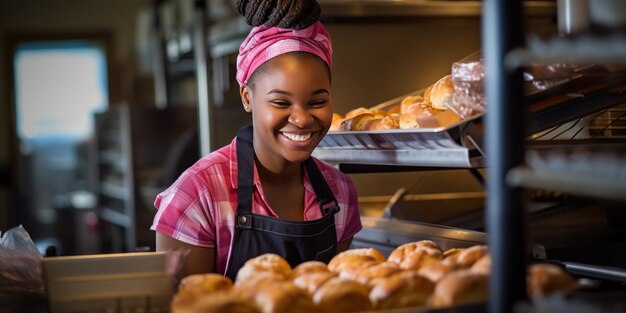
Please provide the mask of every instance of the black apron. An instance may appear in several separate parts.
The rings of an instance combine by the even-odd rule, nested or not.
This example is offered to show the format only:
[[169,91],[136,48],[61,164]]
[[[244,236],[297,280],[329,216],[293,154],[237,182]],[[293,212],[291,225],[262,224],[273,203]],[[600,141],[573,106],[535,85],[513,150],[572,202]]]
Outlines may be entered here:
[[238,204],[234,237],[227,268],[226,275],[234,280],[239,270],[247,260],[265,253],[275,253],[286,259],[292,267],[305,261],[318,260],[327,263],[335,255],[337,242],[334,216],[339,210],[336,200],[313,159],[309,157],[304,163],[307,172],[323,214],[322,218],[311,221],[290,221],[252,213],[252,207],[254,164],[255,155],[252,143],[252,126],[246,126],[239,131],[236,138],[238,171]]

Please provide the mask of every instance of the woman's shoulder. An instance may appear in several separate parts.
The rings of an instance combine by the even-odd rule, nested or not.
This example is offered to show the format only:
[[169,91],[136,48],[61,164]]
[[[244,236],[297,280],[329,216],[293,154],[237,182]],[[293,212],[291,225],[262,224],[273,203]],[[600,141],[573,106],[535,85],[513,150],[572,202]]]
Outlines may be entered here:
[[204,172],[222,171],[230,166],[231,154],[231,145],[227,145],[206,155],[202,157],[193,164],[188,170],[196,174]]

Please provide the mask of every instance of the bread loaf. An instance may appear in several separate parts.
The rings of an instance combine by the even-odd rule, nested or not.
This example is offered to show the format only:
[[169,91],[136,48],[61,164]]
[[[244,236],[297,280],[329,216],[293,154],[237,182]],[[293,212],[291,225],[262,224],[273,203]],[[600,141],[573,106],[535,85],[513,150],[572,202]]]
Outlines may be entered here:
[[247,279],[238,280],[235,284],[233,291],[245,299],[253,299],[258,290],[263,288],[269,284],[280,283],[286,281],[286,277],[284,275],[274,272],[258,271],[245,278]]
[[373,125],[369,125],[368,123],[375,123],[383,118],[383,116],[371,113],[363,113],[352,117],[348,118],[341,122],[339,129],[341,131],[363,131],[368,129],[374,127]]
[[249,277],[257,273],[262,272],[273,272],[283,276],[283,277],[288,278],[291,271],[291,267],[287,261],[281,257],[275,254],[267,253],[269,254],[264,254],[252,259],[248,260],[244,265],[238,272],[236,277],[236,281],[240,281],[245,280]]
[[405,256],[418,250],[424,248],[428,248],[432,249],[441,250],[437,244],[432,241],[428,240],[422,240],[420,241],[407,243],[400,246],[393,250],[387,259],[389,262],[393,262],[399,264],[401,263]]
[[423,276],[435,283],[439,281],[444,277],[450,273],[454,271],[454,266],[446,264],[442,262],[429,262],[424,264],[419,268],[418,273]]
[[551,264],[535,264],[530,266],[527,275],[527,284],[528,294],[532,296],[548,295],[558,293],[566,293],[572,291],[576,286],[576,281],[571,276],[558,266]]
[[216,274],[196,274],[185,277],[180,283],[178,292],[174,296],[171,303],[171,309],[172,313],[187,313],[191,312],[196,302],[197,302],[204,297],[216,293],[229,291],[233,285],[232,281],[228,278],[222,275]]
[[415,251],[404,256],[403,260],[400,264],[400,268],[406,270],[419,270],[423,266],[427,264],[435,262],[437,263],[443,261],[443,256],[440,250],[429,248],[420,248]]
[[384,310],[407,307],[420,306],[425,304],[428,298],[432,293],[435,285],[429,280],[421,276],[417,272],[411,271],[406,271],[388,277],[384,279],[373,288],[369,294],[370,300],[376,308]]
[[461,251],[456,259],[456,263],[459,267],[464,268],[469,268],[477,261],[484,256],[488,254],[488,250],[487,246],[483,245],[476,245]]
[[254,297],[254,300],[257,306],[261,308],[263,313],[321,313],[306,292],[290,282],[284,282],[269,284],[258,290]]
[[477,261],[471,266],[470,271],[477,273],[480,273],[485,275],[489,275],[491,272],[491,258],[489,254],[486,254]]
[[405,112],[399,116],[399,125],[401,129],[426,128],[435,128],[439,126],[439,124],[436,118],[433,118],[434,115],[441,111],[432,108],[424,103],[417,103],[408,107]]
[[395,274],[400,272],[401,270],[398,264],[390,262],[383,262],[369,267],[358,273],[355,280],[360,283],[364,285],[372,287],[378,283],[384,278]]
[[375,249],[371,248],[365,249],[352,249],[344,251],[338,254],[330,261],[328,265],[328,269],[333,272],[338,273],[345,269],[345,268],[355,266],[352,264],[357,264],[363,262],[371,262],[380,263],[385,261],[384,255],[379,251]]
[[332,278],[323,285],[313,296],[313,301],[318,305],[322,312],[327,313],[354,312],[361,312],[373,309],[373,307],[369,299],[369,292],[368,288],[354,281],[341,279],[342,278]]
[[449,101],[454,93],[454,86],[452,82],[451,75],[447,75],[442,78],[433,85],[429,93],[427,102],[428,101],[433,108],[441,110],[447,110]]
[[306,291],[309,296],[311,296],[324,284],[331,279],[336,277],[336,274],[329,272],[314,272],[312,273],[307,273],[297,277],[293,281],[294,285]]
[[461,270],[449,274],[437,283],[433,294],[429,301],[429,305],[436,308],[448,307],[452,306],[483,302],[487,300],[488,296],[488,277],[485,275],[474,273],[467,270]]
[[333,113],[331,125],[329,129],[329,131],[339,131],[341,123],[345,120],[345,118],[339,114],[335,113]]
[[293,280],[299,276],[304,275],[309,273],[320,272],[329,272],[327,265],[325,263],[318,261],[308,261],[300,264],[295,267],[290,274],[290,278]]
[[458,255],[465,249],[463,248],[452,248],[447,250],[443,253],[444,259],[443,263],[448,264],[452,266],[456,266],[457,262]]
[[209,273],[205,274],[198,274],[190,275],[182,279],[179,285],[179,291],[186,291],[188,290],[201,293],[209,293],[224,290],[228,290],[233,287],[233,282],[229,278],[219,274]]
[[[211,294],[200,299],[194,304],[190,312],[191,313],[263,313],[253,302],[245,300],[231,293],[223,292],[219,292]],[[172,310],[172,312],[181,312]]]
[[423,105],[421,104],[426,105],[426,102],[424,101],[424,97],[419,95],[415,95],[411,96],[408,96],[403,99],[400,104],[400,112],[398,112],[402,114],[408,112],[408,108],[413,105],[418,104]]
[[361,114],[366,113],[371,113],[369,109],[362,107],[358,107],[358,108],[348,111],[345,116],[346,119],[349,119]]

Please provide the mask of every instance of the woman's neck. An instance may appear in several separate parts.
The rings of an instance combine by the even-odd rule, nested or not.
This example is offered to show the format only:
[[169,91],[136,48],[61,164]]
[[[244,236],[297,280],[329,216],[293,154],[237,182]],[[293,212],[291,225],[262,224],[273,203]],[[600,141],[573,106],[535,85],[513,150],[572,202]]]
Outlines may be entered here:
[[259,178],[262,182],[277,185],[291,183],[295,181],[301,182],[302,178],[302,168],[301,163],[294,163],[283,160],[280,161],[273,158],[262,153],[256,153],[255,163],[257,167]]

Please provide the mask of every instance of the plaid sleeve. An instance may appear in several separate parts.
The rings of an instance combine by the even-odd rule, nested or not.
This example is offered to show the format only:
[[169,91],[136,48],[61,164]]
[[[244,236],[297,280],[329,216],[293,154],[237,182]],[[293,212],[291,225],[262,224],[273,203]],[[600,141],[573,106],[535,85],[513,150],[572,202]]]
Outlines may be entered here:
[[151,229],[170,237],[189,244],[209,248],[215,248],[215,225],[212,216],[212,198],[206,184],[202,179],[202,177],[188,168],[171,186],[156,197],[154,204],[158,210],[154,218]]
[[338,238],[338,241],[343,241],[351,238],[362,229],[362,226],[360,218],[358,202],[358,197],[355,185],[347,175],[343,174],[343,178],[342,183],[345,184],[347,192],[347,202],[345,219],[345,223],[344,230],[340,238]]

